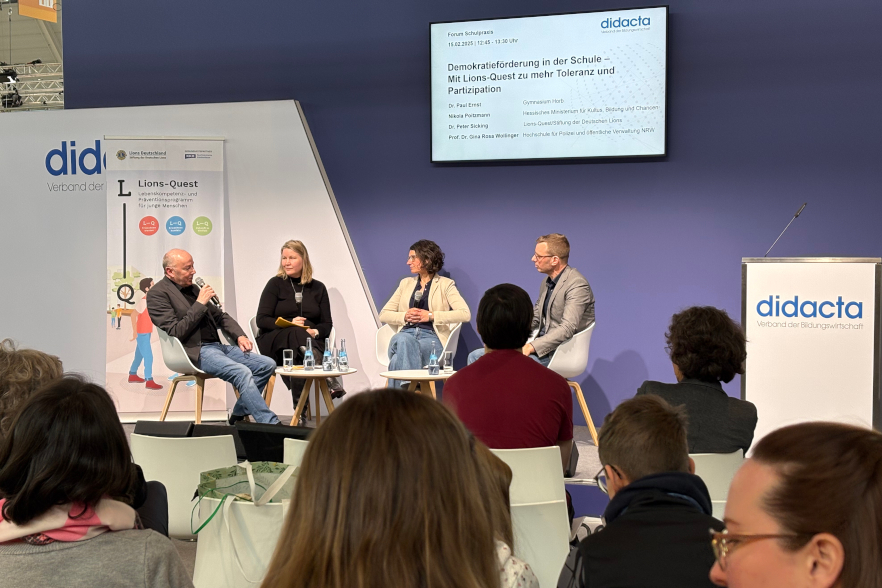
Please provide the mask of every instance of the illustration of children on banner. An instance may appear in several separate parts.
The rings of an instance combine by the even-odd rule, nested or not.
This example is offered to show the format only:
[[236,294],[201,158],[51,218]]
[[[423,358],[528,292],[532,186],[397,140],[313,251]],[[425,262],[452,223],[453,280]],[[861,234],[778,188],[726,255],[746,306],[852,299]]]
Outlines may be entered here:
[[[149,277],[140,279],[139,289],[143,294],[135,305],[131,315],[133,333],[131,341],[136,341],[136,348],[133,362],[129,370],[128,383],[145,383],[146,388],[152,390],[159,390],[163,388],[153,380],[153,354],[150,341],[153,331],[153,325],[150,319],[146,304],[146,294],[153,285],[155,281]],[[144,366],[144,378],[139,377],[137,373],[142,361]]]

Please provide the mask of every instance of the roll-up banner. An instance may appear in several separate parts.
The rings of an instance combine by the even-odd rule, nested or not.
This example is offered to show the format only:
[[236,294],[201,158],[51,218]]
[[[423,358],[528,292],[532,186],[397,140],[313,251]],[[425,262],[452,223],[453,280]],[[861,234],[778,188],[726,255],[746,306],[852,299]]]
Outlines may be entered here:
[[[160,413],[172,379],[177,375],[166,368],[162,358],[158,336],[147,311],[145,296],[150,287],[163,278],[162,260],[164,253],[173,248],[187,250],[193,257],[195,270],[223,299],[224,210],[223,138],[174,138],[106,137],[107,226],[107,336],[106,385],[118,401],[118,412]],[[208,380],[205,385],[203,411],[226,410],[225,385],[220,380]],[[196,395],[187,393],[191,383],[178,385],[170,411],[193,411]]]
[[880,320],[880,278],[882,267],[880,258],[743,258],[742,263],[743,292],[742,319],[748,343],[745,374],[742,379],[742,397],[757,406],[758,422],[753,443],[773,430],[785,425],[806,421],[830,420],[880,428],[879,384]]

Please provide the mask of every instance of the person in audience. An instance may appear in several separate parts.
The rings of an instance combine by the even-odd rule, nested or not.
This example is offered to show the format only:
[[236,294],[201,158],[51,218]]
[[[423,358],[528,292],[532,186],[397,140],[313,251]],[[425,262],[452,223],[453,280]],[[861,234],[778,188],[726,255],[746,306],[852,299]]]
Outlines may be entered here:
[[[267,406],[261,394],[276,368],[276,362],[268,357],[250,353],[253,345],[235,320],[211,301],[216,294],[209,284],[201,288],[193,285],[195,270],[192,256],[184,250],[172,249],[165,254],[162,261],[165,277],[148,290],[146,297],[149,314],[154,325],[169,335],[179,339],[192,363],[203,371],[235,385],[240,395],[231,412],[230,425],[250,415],[259,423],[280,423],[279,419]],[[238,345],[225,345],[220,340],[218,332],[219,327],[233,336]]]
[[501,449],[559,446],[564,468],[568,463],[573,443],[573,420],[571,391],[565,379],[524,355],[521,350],[530,334],[533,317],[533,305],[527,292],[514,284],[500,284],[486,291],[479,304],[477,315],[477,329],[488,351],[480,360],[460,370],[446,381],[443,392],[443,402],[449,406],[473,434],[490,448]]
[[[534,306],[531,330],[536,330],[536,337],[522,346],[523,354],[548,367],[554,352],[559,346],[569,340],[577,333],[586,329],[595,322],[595,300],[590,285],[582,274],[568,264],[570,245],[565,235],[556,233],[538,237],[532,260],[538,272],[547,275],[540,287],[539,296]],[[485,349],[479,349],[469,353],[468,364],[473,363],[485,354]]]
[[709,575],[715,585],[739,588],[794,587],[831,588],[882,588],[882,434],[871,429],[830,422],[811,422],[783,427],[763,437],[754,448],[751,459],[746,460],[733,479],[728,495],[725,512],[726,531],[715,534],[713,540],[717,561]]
[[[262,354],[273,359],[277,365],[283,365],[283,350],[293,350],[295,363],[302,364],[308,338],[312,338],[312,348],[316,362],[320,363],[325,347],[325,339],[329,337],[333,326],[329,297],[325,285],[320,281],[313,279],[313,269],[306,246],[299,240],[289,240],[281,247],[281,259],[278,273],[268,281],[261,295],[255,319],[260,332],[256,336],[259,349]],[[298,404],[305,382],[303,378],[282,377],[291,391],[294,405]],[[332,398],[340,398],[346,393],[337,381],[333,381]],[[286,327],[275,324],[280,317],[296,325]],[[305,425],[305,416],[301,416],[301,426]]]
[[[390,361],[388,370],[401,370],[420,369],[427,365],[433,348],[440,361],[442,351],[450,335],[452,325],[469,321],[471,317],[469,307],[458,291],[452,279],[437,275],[444,265],[444,254],[435,242],[420,239],[410,247],[407,262],[411,272],[417,276],[402,279],[396,291],[382,309],[379,315],[379,320],[394,327],[397,332],[391,339],[388,351]],[[402,384],[392,379],[389,384],[394,387]]]
[[425,396],[392,389],[361,393],[341,405],[311,437],[295,484],[299,507],[290,509],[262,586],[266,588],[309,588],[421,586],[480,588],[536,586],[532,570],[512,555],[501,540],[487,501],[492,494],[483,490],[482,471],[468,432],[444,406]]
[[137,529],[136,511],[131,507],[136,478],[127,441],[112,400],[102,388],[76,377],[68,376],[53,381],[25,401],[6,436],[0,443],[0,574],[4,588],[27,588],[38,586],[191,587],[192,583],[174,547],[168,539],[153,531]]
[[722,388],[721,382],[729,383],[736,374],[743,374],[746,355],[746,340],[742,329],[722,310],[709,306],[688,308],[673,316],[666,338],[674,373],[678,383],[674,384],[646,381],[638,389],[637,395],[654,394],[662,397],[675,406],[684,406],[689,420],[687,436],[690,453],[731,453],[741,449],[746,453],[751,444],[757,420],[756,407],[750,402],[729,397]]
[[17,349],[15,343],[10,339],[4,339],[0,344],[0,438],[5,437],[10,428],[15,412],[37,389],[62,376],[63,372],[62,364],[59,358],[34,349]]
[[722,530],[723,524],[711,516],[712,504],[706,485],[694,472],[694,463],[688,454],[686,438],[686,417],[681,407],[673,408],[659,396],[647,395],[625,400],[604,420],[599,439],[599,457],[603,467],[596,477],[599,487],[608,493],[610,501],[604,512],[605,528],[582,540],[569,555],[558,586],[603,588],[608,587],[626,588],[711,587],[708,575],[715,561],[708,534],[709,529]]

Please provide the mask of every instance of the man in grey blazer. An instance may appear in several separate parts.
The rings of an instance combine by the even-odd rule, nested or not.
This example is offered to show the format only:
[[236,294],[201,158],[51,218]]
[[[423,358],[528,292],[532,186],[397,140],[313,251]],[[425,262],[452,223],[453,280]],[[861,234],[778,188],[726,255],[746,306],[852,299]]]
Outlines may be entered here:
[[[192,284],[195,271],[192,256],[184,250],[172,249],[163,256],[164,277],[147,292],[147,307],[151,320],[156,327],[179,339],[192,362],[203,371],[233,384],[241,395],[233,408],[230,420],[230,425],[250,414],[259,423],[280,423],[278,418],[267,406],[260,393],[276,369],[275,360],[258,354],[251,354],[252,344],[236,321],[209,301],[216,295],[211,286],[205,285],[202,289]],[[217,334],[219,328],[236,340],[237,345],[224,345]]]
[[[524,346],[523,353],[547,367],[550,362],[555,350],[562,344],[572,338],[574,334],[588,328],[595,320],[595,300],[590,285],[582,274],[568,264],[570,249],[568,240],[563,234],[553,233],[538,237],[532,259],[537,270],[547,276],[540,288],[540,294],[534,306],[533,328],[537,333],[535,338]],[[484,354],[484,348],[469,353],[468,364],[472,363]]]

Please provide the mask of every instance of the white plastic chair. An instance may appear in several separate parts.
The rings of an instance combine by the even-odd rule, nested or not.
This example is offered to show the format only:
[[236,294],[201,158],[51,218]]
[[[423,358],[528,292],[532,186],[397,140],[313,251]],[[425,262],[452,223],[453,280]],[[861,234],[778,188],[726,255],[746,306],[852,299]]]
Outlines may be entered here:
[[[164,330],[157,328],[163,360],[168,369],[179,374],[173,380],[167,394],[163,409],[160,416],[160,421],[165,421],[177,386],[179,382],[195,381],[196,402],[195,419],[196,424],[201,423],[201,419],[205,380],[217,377],[200,370],[194,365],[187,354],[181,342],[178,338],[168,335]],[[234,390],[238,398],[239,393],[234,385]]]
[[574,334],[572,338],[562,344],[555,350],[549,363],[548,368],[565,378],[575,393],[595,446],[598,446],[598,435],[580,386],[576,381],[569,380],[583,374],[588,363],[590,340],[596,323],[594,323],[582,331]]
[[208,437],[166,438],[132,434],[130,444],[134,462],[142,467],[146,480],[157,480],[165,486],[168,496],[169,520],[169,536],[181,539],[191,539],[195,537],[191,532],[190,517],[194,504],[193,497],[198,485],[201,472],[236,465],[237,459],[233,437],[229,435]]
[[513,476],[510,491],[512,522],[514,534],[516,556],[530,565],[537,577],[540,586],[556,586],[560,573],[569,551],[570,532],[560,452],[558,446],[538,448],[499,450],[490,450],[510,466]]
[[707,487],[711,498],[713,509],[713,516],[722,520],[730,484],[736,472],[743,463],[743,451],[740,449],[735,452],[726,454],[702,453],[690,454],[695,464],[695,474],[702,478]]
[[[392,338],[396,333],[395,328],[385,323],[377,332],[375,337],[376,343],[375,348],[378,362],[386,368],[389,364],[388,350]],[[454,357],[458,348],[458,342],[462,324],[457,322],[451,330],[449,337],[439,356],[439,361],[445,352],[452,351]]]
[[291,438],[285,438],[283,441],[283,463],[290,465],[300,466],[303,456],[308,446],[308,442],[309,441]]

